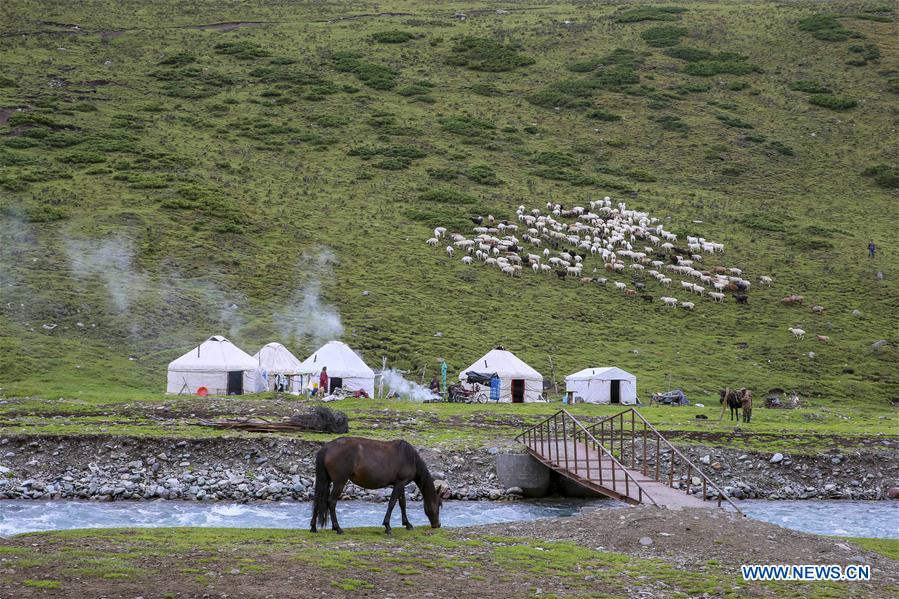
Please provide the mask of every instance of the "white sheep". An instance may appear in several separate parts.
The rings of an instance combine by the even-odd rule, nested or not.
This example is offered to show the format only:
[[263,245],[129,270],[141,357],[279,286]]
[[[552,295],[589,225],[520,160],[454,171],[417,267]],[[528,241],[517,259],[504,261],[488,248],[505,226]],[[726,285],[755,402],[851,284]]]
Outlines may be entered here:
[[806,331],[800,328],[789,327],[788,330],[792,333],[795,338],[802,339],[804,336]]
[[463,264],[467,265],[471,265],[473,262],[473,260],[471,256],[463,256],[461,260]]
[[695,304],[692,302],[683,302],[683,300],[680,304],[683,308],[691,311],[695,308]]
[[614,282],[616,289],[620,290],[622,291],[626,289],[626,284],[622,282]]
[[449,257],[452,258],[454,252],[454,248],[451,246],[447,246],[446,249],[446,251]]
[[674,297],[670,297],[662,296],[660,299],[666,306],[671,307],[676,307],[677,305],[678,300]]
[[425,242],[431,247],[435,247],[437,246],[439,242],[438,238],[434,237],[430,238]]
[[724,300],[725,296],[723,293],[715,292],[710,292],[709,295],[713,300],[717,302],[721,302]]
[[448,230],[444,227],[438,227],[434,229],[434,237],[438,238],[438,239],[444,236],[447,231]]
[[760,283],[765,285],[767,286],[771,286],[773,282],[773,281],[772,277],[768,276],[760,276],[759,279]]

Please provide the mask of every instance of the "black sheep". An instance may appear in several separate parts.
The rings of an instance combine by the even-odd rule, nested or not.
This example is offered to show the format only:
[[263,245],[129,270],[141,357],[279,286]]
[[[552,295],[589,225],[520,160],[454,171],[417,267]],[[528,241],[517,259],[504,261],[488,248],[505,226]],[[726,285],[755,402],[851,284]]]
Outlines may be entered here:
[[744,294],[734,294],[733,298],[734,297],[737,303],[742,304],[748,304],[748,295]]

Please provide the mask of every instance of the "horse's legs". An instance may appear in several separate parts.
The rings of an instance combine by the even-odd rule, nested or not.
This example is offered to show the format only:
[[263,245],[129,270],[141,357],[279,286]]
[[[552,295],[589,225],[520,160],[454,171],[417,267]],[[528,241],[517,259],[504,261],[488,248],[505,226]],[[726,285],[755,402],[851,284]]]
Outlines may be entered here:
[[407,517],[406,507],[405,484],[401,489],[399,497],[399,503],[401,511],[402,523],[407,530],[411,530],[413,526],[409,521]]
[[336,504],[348,480],[345,478],[341,480],[333,480],[331,492],[329,497],[328,506],[332,523],[332,529],[339,534],[343,533],[342,529],[339,525],[336,514]]
[[392,493],[388,504],[388,508],[383,521],[383,526],[384,524],[386,534],[391,534],[392,531],[390,523],[392,515],[392,512],[398,500],[400,494],[405,488],[399,483],[394,484]]

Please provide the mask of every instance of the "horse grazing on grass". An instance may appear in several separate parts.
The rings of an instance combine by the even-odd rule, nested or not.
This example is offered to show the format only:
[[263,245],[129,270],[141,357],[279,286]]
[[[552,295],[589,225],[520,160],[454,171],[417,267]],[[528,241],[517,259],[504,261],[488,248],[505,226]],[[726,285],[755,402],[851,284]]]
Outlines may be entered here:
[[391,534],[390,520],[395,504],[399,502],[403,525],[408,529],[414,528],[407,518],[406,509],[405,486],[414,481],[419,488],[423,497],[424,509],[432,528],[440,528],[439,512],[443,502],[435,487],[434,480],[421,456],[410,444],[403,440],[383,441],[357,437],[341,437],[325,444],[316,454],[316,474],[313,510],[310,527],[312,532],[326,525],[330,514],[333,530],[339,534],[343,533],[336,516],[336,504],[348,480],[363,488],[376,489],[393,485],[393,490],[383,522],[386,534]]
[[741,397],[738,391],[727,388],[719,391],[720,398],[719,402],[723,407],[725,403],[730,410],[730,419],[740,421],[740,412],[742,405]]

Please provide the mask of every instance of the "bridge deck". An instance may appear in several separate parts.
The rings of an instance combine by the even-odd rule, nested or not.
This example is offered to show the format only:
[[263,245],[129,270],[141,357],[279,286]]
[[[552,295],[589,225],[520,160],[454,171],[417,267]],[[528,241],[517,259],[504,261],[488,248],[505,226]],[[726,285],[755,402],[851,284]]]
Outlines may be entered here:
[[[655,481],[649,476],[643,474],[640,470],[615,466],[607,456],[603,455],[600,461],[600,451],[589,448],[587,443],[560,440],[537,440],[527,448],[532,455],[552,469],[584,486],[604,495],[634,503],[648,503],[671,509],[692,508],[696,507],[707,508],[716,507],[716,503],[671,487],[664,483]],[[622,474],[622,468],[639,484],[639,487]],[[643,492],[641,497],[640,486]]]

